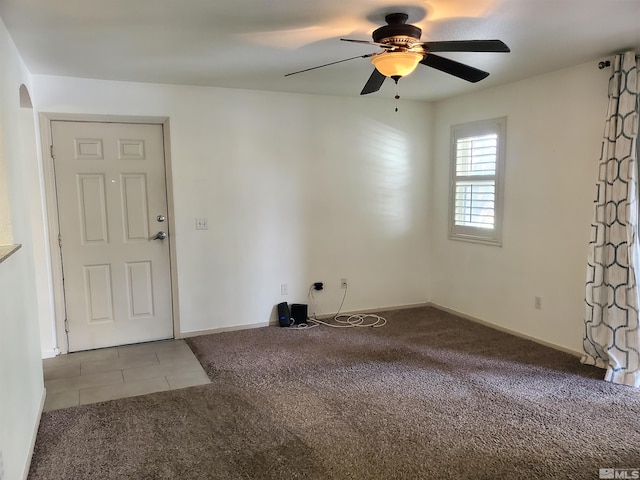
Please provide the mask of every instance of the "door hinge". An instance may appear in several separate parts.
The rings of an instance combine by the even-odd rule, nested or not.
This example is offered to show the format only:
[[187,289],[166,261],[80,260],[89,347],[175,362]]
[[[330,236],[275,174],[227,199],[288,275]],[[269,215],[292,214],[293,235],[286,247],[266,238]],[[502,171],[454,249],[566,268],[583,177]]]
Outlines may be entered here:
[[50,145],[50,154],[52,159],[55,159],[54,148],[54,146],[52,145]]
[[60,248],[62,248],[62,238],[60,233],[58,236],[59,249]]
[[68,319],[66,318],[65,317],[64,322],[65,333],[69,333],[69,328]]

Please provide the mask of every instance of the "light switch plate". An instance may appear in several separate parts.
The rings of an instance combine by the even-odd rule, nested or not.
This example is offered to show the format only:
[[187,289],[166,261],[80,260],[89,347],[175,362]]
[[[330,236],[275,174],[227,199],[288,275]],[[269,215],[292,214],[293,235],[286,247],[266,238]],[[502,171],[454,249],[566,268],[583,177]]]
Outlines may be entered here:
[[196,230],[208,230],[208,222],[206,218],[196,218]]

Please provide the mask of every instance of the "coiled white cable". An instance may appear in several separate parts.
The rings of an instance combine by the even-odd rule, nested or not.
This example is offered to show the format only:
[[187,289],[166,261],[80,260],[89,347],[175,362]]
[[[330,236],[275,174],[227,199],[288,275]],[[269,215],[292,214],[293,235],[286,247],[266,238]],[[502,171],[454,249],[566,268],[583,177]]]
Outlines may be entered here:
[[[302,329],[311,328],[322,325],[334,328],[342,328],[365,327],[377,328],[384,326],[387,322],[385,318],[374,314],[364,314],[360,313],[348,314],[340,314],[346,298],[348,288],[348,284],[344,290],[343,298],[337,312],[333,317],[333,323],[317,319],[315,312],[308,319],[314,325],[305,324],[301,324],[297,327]],[[315,309],[313,291],[313,285],[311,285],[308,294],[311,306]]]

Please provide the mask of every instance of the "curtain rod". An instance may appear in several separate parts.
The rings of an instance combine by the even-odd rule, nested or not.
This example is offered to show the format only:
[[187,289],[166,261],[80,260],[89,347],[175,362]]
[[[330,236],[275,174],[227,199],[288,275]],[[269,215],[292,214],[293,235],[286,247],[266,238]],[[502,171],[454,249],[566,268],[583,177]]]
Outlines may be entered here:
[[[608,60],[604,61],[602,61],[598,63],[598,67],[599,69],[603,69],[610,66],[611,64],[612,63]],[[640,59],[640,55],[636,55],[636,59]]]

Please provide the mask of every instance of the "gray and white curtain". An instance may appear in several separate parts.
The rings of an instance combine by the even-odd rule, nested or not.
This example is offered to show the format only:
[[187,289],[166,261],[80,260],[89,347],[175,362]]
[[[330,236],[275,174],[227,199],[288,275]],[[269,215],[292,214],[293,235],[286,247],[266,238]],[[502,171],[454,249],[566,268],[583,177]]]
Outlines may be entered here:
[[609,103],[602,145],[594,213],[589,246],[586,291],[586,309],[583,363],[599,366],[606,369],[605,379],[612,382],[640,387],[640,346],[639,323],[640,292],[638,284],[640,272],[640,247],[638,233],[638,167],[637,163],[638,109],[640,97],[638,93],[638,72],[640,66],[635,52],[628,52],[622,55],[616,55],[612,63],[609,85]]

